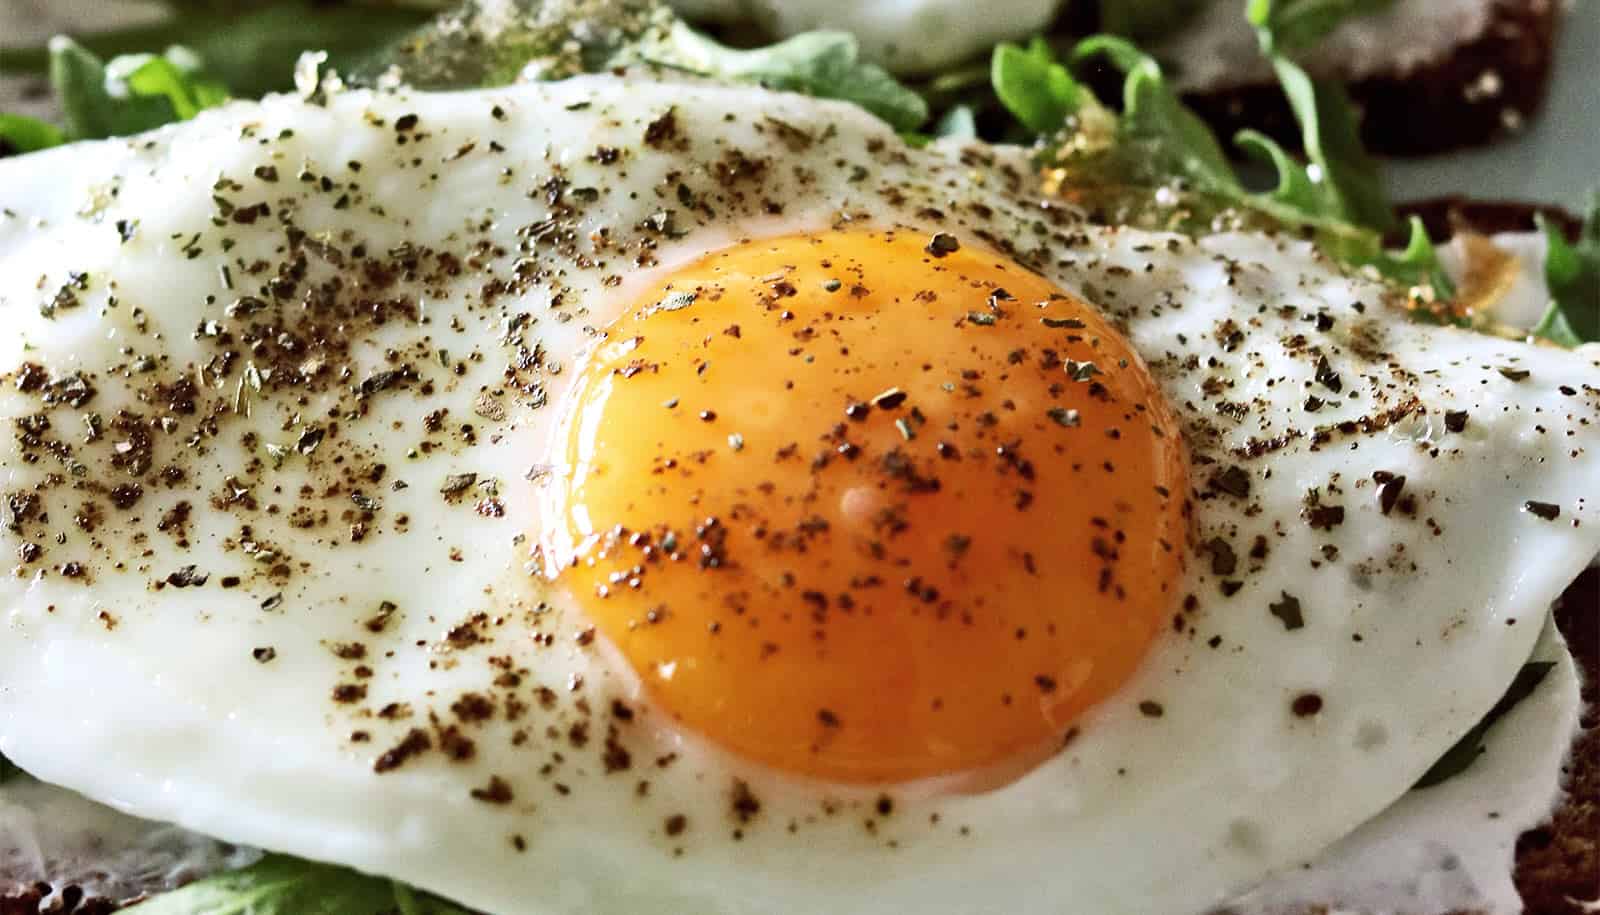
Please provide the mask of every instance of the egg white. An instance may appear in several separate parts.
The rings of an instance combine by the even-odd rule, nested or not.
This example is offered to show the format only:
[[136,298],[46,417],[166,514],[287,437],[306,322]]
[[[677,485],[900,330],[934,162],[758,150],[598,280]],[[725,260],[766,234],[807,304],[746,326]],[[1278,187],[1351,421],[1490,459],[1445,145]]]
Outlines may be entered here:
[[[349,379],[313,394],[239,388],[244,366],[207,381],[206,398],[228,402],[213,434],[183,415],[157,442],[156,466],[178,460],[188,475],[85,534],[70,522],[84,496],[67,481],[42,493],[50,520],[0,532],[0,556],[41,538],[47,553],[0,582],[0,751],[43,780],[217,837],[381,873],[492,912],[863,912],[915,907],[931,912],[1194,912],[1314,855],[1391,803],[1490,707],[1533,648],[1550,602],[1600,548],[1597,348],[1563,352],[1407,322],[1387,310],[1385,288],[1339,271],[1303,243],[1244,233],[1201,239],[1090,227],[1061,205],[1040,205],[1022,152],[947,145],[909,150],[884,126],[852,107],[750,90],[610,77],[455,94],[341,92],[318,104],[289,96],[233,105],[142,138],[81,145],[0,163],[0,309],[15,332],[0,340],[0,371],[26,363],[97,373],[94,412],[162,410],[132,400],[143,381],[102,371],[150,356],[164,379],[217,353],[203,326],[258,283],[236,265],[282,260],[289,243],[279,213],[325,246],[482,251],[460,274],[403,279],[390,290],[427,321],[349,322]],[[1123,321],[1188,428],[1199,540],[1223,535],[1240,547],[1239,591],[1225,599],[1204,555],[1193,556],[1183,589],[1199,601],[1118,698],[1088,716],[1071,746],[1019,781],[986,795],[948,797],[895,792],[890,816],[874,812],[879,792],[806,784],[749,767],[673,729],[581,635],[585,621],[525,569],[541,520],[530,513],[556,410],[574,362],[650,272],[745,236],[824,228],[843,221],[955,232],[968,243],[1001,245]],[[460,727],[476,747],[470,761],[447,762],[429,720],[467,691],[496,697],[494,720]],[[309,529],[292,524],[293,507],[349,506],[353,487],[378,507],[360,543],[339,510]],[[9,494],[71,469],[27,460],[10,438],[0,451],[0,483]],[[1370,476],[1375,470],[1405,475],[1420,508],[1414,521],[1382,515]],[[218,176],[242,185],[228,199],[270,202],[274,217],[215,226]],[[73,449],[88,482],[119,482],[111,435]],[[1315,441],[1313,429],[1379,414],[1414,398],[1417,406],[1386,428]],[[361,642],[374,674],[360,703],[331,701],[356,664],[333,649]],[[415,726],[431,733],[435,749],[380,775],[373,763]],[[1308,489],[1347,508],[1337,528],[1314,531],[1300,515]],[[195,505],[185,548],[153,526],[179,498]],[[1207,480],[1230,464],[1249,473],[1249,498],[1218,497]],[[544,361],[517,375],[543,395],[507,384],[506,362],[538,341]],[[352,390],[403,363],[418,380],[360,398]],[[1306,625],[1292,632],[1267,609],[1287,591],[1299,597]],[[729,811],[733,780],[747,782],[762,808],[746,822]],[[40,313],[74,270],[85,274],[75,307]],[[0,395],[0,414],[13,421],[40,408],[11,384]],[[1343,397],[1320,388],[1310,342],[1342,377]],[[82,410],[54,409],[51,430],[77,444]],[[628,769],[607,773],[603,747],[610,730],[631,754]],[[485,302],[484,281],[515,279],[518,260],[533,281]],[[189,564],[212,576],[202,587],[156,586]],[[664,149],[640,138],[671,111],[675,140]],[[494,775],[514,789],[510,804],[474,799]],[[1309,719],[1290,712],[1293,697],[1314,690],[1325,706]],[[1251,461],[1229,452],[1282,435],[1284,445]],[[1523,512],[1528,499],[1561,505],[1557,523]],[[550,231],[552,176],[571,207]],[[358,276],[312,256],[312,280]],[[477,475],[465,498],[440,495],[449,477]],[[767,166],[727,180],[732,151]],[[398,608],[380,634],[364,626],[386,599]],[[1244,556],[1257,533],[1271,546],[1258,572]],[[382,480],[352,486],[346,472],[379,463]],[[211,507],[239,486],[258,508]],[[448,406],[441,432],[425,436],[419,417]],[[386,720],[371,713],[391,702],[410,706],[410,718]],[[312,427],[326,436],[309,456],[293,449]],[[1446,431],[1445,411],[1471,412],[1463,433]],[[290,450],[276,470],[262,457],[267,442]],[[515,723],[503,714],[513,693],[530,707]],[[1216,410],[1216,385],[1246,418]],[[81,580],[54,571],[74,559],[88,567]],[[688,828],[669,837],[663,822],[680,813]],[[493,685],[507,670],[523,671],[515,688]],[[504,517],[473,507],[498,497]]]

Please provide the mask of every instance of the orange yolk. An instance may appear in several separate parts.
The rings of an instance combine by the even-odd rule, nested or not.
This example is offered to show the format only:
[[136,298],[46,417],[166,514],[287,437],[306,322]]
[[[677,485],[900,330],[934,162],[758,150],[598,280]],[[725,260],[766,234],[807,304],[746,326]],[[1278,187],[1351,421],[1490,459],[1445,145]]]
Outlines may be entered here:
[[940,235],[832,231],[741,243],[681,268],[636,300],[580,372],[559,454],[565,471],[552,486],[555,534],[543,544],[549,567],[600,631],[631,662],[657,706],[727,750],[789,772],[842,782],[879,783],[983,770],[1056,746],[1073,721],[1129,678],[1171,612],[1186,530],[1186,467],[1177,423],[1140,358],[1096,310],[1008,260]]

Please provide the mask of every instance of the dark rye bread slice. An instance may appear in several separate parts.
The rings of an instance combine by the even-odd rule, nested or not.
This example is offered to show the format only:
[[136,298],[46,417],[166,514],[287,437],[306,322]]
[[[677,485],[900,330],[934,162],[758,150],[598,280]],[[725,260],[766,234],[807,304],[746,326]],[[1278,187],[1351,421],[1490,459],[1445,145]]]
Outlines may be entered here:
[[[1363,112],[1362,136],[1368,150],[1384,155],[1421,156],[1481,145],[1517,129],[1537,112],[1544,99],[1550,78],[1557,27],[1561,16],[1561,0],[1486,0],[1491,6],[1488,25],[1479,36],[1456,47],[1451,54],[1403,72],[1384,73],[1352,82],[1349,89]],[[1187,94],[1185,100],[1226,137],[1247,126],[1265,132],[1286,145],[1298,145],[1300,135],[1287,101],[1275,83],[1265,82]]]
[[[1411,201],[1398,205],[1397,210],[1402,221],[1413,215],[1420,217],[1430,237],[1440,243],[1463,231],[1486,235],[1537,231],[1536,217],[1541,215],[1565,232],[1575,242],[1581,229],[1581,220],[1561,207],[1506,201],[1496,201],[1458,196],[1450,196]],[[1402,227],[1389,239],[1390,243],[1404,246],[1406,231]]]
[[[1579,731],[1563,773],[1567,796],[1549,821],[1518,838],[1513,880],[1526,905],[1524,915],[1593,915],[1582,904],[1600,897],[1600,568],[1589,568],[1563,594],[1554,616],[1581,673],[1583,709]],[[1576,237],[1580,221],[1558,208],[1454,198],[1439,198],[1403,204],[1398,208],[1402,215],[1421,215],[1434,239],[1441,241],[1462,230],[1486,234],[1534,230],[1534,214],[1543,212]],[[76,887],[68,887],[47,912],[51,915],[112,915],[120,906],[107,899],[86,898]],[[27,891],[0,897],[0,915],[39,915],[41,901],[51,896],[51,886],[42,884]]]

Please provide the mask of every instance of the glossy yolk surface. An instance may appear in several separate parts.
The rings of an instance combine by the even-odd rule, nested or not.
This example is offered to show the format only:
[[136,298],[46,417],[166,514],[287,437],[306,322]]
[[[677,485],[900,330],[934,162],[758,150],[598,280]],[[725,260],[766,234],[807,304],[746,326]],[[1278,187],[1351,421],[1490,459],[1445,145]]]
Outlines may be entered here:
[[543,546],[551,572],[641,676],[656,705],[727,750],[791,772],[845,782],[886,782],[981,770],[1054,745],[1076,717],[1120,687],[1170,615],[1185,539],[1187,489],[1179,428],[1140,359],[1094,309],[1012,262],[943,234],[832,232],[741,243],[682,268],[638,299],[581,371],[560,449],[563,471],[551,489],[556,531]]

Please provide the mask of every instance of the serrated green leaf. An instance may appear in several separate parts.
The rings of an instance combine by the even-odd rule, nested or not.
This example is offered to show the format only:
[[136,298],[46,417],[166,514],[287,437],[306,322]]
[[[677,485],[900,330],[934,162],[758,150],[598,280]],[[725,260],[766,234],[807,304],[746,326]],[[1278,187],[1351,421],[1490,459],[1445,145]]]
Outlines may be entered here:
[[1335,203],[1328,198],[1327,186],[1313,180],[1306,168],[1271,138],[1257,131],[1246,129],[1235,136],[1235,144],[1246,153],[1272,166],[1278,178],[1277,188],[1267,194],[1268,198],[1290,208],[1310,213],[1326,212]]
[[1571,243],[1559,228],[1541,215],[1537,219],[1548,243],[1545,265],[1546,282],[1552,298],[1549,309],[1534,334],[1568,346],[1600,340],[1600,187],[1591,192],[1583,226],[1576,244]]
[[[208,71],[238,97],[254,97],[291,88],[294,63],[302,50],[327,50],[330,65],[345,73],[430,19],[432,12],[395,3],[378,6],[298,0],[256,0],[243,9],[232,3],[185,2],[174,5],[174,14],[156,23],[74,36],[82,47],[102,60],[179,45],[191,48],[207,63]],[[51,66],[48,47],[5,47],[0,53],[0,73],[47,74]]]
[[680,22],[674,24],[661,41],[624,52],[623,61],[642,55],[646,62],[665,65],[728,81],[757,83],[768,88],[854,103],[879,117],[900,131],[919,128],[929,116],[926,102],[882,68],[860,60],[858,41],[849,33],[820,31],[803,33],[768,47],[746,50],[725,47]]
[[1385,194],[1376,161],[1367,154],[1361,141],[1354,107],[1342,84],[1312,80],[1300,66],[1284,57],[1273,56],[1271,62],[1300,128],[1307,156],[1320,173],[1314,180],[1327,185],[1332,210],[1321,214],[1382,232],[1394,224],[1393,212]]
[[190,117],[227,99],[222,86],[202,73],[198,57],[186,49],[174,47],[161,57],[145,54],[119,57],[107,64],[71,39],[60,37],[51,40],[51,79],[65,116],[64,138],[72,140],[94,139],[135,134]]
[[1039,134],[1051,134],[1062,129],[1086,102],[1094,99],[1059,62],[1043,38],[1036,38],[1026,49],[1006,42],[996,47],[991,60],[991,84],[1002,105],[1027,128]]
[[1178,98],[1155,59],[1121,37],[1101,35],[1085,39],[1075,47],[1071,60],[1076,64],[1101,55],[1125,75],[1122,132],[1131,140],[1145,148],[1156,160],[1151,164],[1175,177],[1187,179],[1201,190],[1232,195],[1243,193],[1237,178],[1211,128]]
[[471,915],[468,910],[386,879],[364,875],[348,869],[273,854],[249,868],[219,874],[153,898],[124,910],[129,915]]
[[1394,0],[1246,0],[1246,17],[1262,34],[1262,49],[1267,54],[1291,54],[1315,44],[1349,18],[1379,11],[1393,4]]
[[65,135],[71,140],[94,139],[134,134],[160,126],[175,119],[171,105],[164,98],[132,96],[116,99],[108,92],[106,67],[99,58],[70,39],[58,36],[50,42],[51,57],[50,70],[51,82],[59,98],[65,117]]
[[167,56],[137,55],[116,59],[107,69],[113,79],[121,78],[133,95],[166,98],[178,120],[190,119],[204,109],[218,105],[227,99],[227,90],[221,84],[202,75],[198,58],[185,49],[177,48],[168,51]]
[[1407,247],[1399,253],[1383,252],[1369,262],[1391,280],[1413,287],[1426,286],[1431,288],[1435,299],[1446,300],[1454,298],[1456,291],[1454,284],[1438,258],[1437,252],[1422,220],[1415,215],[1409,219],[1409,235]]

